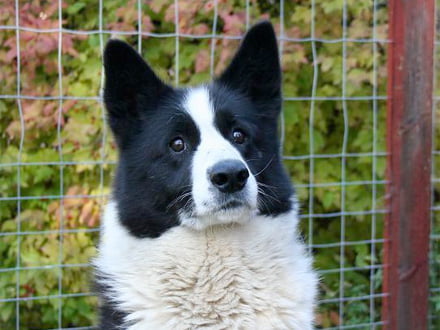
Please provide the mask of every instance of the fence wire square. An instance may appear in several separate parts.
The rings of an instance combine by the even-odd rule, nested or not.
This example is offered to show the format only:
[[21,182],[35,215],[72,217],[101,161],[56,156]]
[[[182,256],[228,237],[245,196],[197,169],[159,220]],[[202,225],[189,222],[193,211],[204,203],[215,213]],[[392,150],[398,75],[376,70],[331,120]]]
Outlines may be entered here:
[[[163,79],[177,86],[200,83],[221,72],[231,57],[246,29],[260,19],[270,19],[276,27],[283,68],[284,98],[280,129],[285,165],[295,183],[301,206],[301,228],[321,277],[319,306],[316,312],[317,327],[328,329],[381,329],[382,272],[385,180],[385,152],[387,12],[386,2],[377,0],[311,0],[267,2],[254,0],[235,1],[105,1],[89,2],[67,0],[49,1],[15,1],[1,1],[0,28],[0,61],[2,65],[0,93],[1,134],[0,141],[0,329],[88,329],[96,324],[96,298],[92,292],[90,260],[94,255],[99,232],[99,215],[108,197],[116,161],[116,151],[106,124],[105,111],[99,95],[103,82],[101,53],[109,37],[122,38],[137,48],[153,66]],[[433,325],[439,312],[438,265],[439,261],[438,202],[433,198],[433,233],[431,237],[432,278],[430,319]],[[436,166],[433,171],[433,193],[438,185]],[[440,94],[437,88],[435,105],[438,109]],[[433,156],[439,158],[440,152],[434,147]]]

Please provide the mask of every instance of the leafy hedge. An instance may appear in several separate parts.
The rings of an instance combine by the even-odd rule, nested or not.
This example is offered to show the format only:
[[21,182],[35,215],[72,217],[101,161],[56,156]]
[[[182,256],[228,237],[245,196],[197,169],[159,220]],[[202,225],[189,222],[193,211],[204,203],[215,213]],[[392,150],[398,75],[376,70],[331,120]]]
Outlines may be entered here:
[[[20,6],[20,57],[17,53],[14,3],[7,0],[0,0],[0,24],[12,26],[0,33],[0,95],[11,95],[0,99],[0,164],[0,177],[0,254],[1,263],[0,284],[1,299],[10,299],[0,303],[0,322],[2,328],[14,328],[16,321],[16,295],[25,298],[19,304],[20,323],[23,329],[57,328],[61,312],[61,326],[86,326],[95,323],[96,300],[90,293],[90,269],[85,266],[94,254],[101,206],[109,189],[116,155],[110,134],[103,120],[103,108],[97,97],[101,82],[101,47],[113,32],[138,47],[138,28],[144,33],[141,44],[142,52],[164,80],[186,85],[199,83],[210,78],[211,66],[216,74],[224,68],[239,43],[238,38],[210,38],[215,21],[217,36],[239,37],[246,29],[245,1],[218,1],[218,9],[211,0],[178,1],[179,65],[176,70],[175,8],[173,0],[143,0],[140,28],[136,0],[103,1],[102,18],[100,23],[98,2],[63,0],[62,25],[65,30],[60,40],[56,30],[59,26],[57,1],[30,0]],[[318,307],[317,322],[322,327],[337,326],[341,321],[337,299],[343,281],[344,297],[360,297],[381,292],[381,269],[368,270],[370,264],[381,265],[383,212],[373,212],[384,208],[385,101],[380,97],[375,101],[377,121],[373,121],[373,101],[364,97],[385,95],[385,44],[377,43],[373,54],[373,43],[355,41],[361,39],[386,39],[386,9],[382,4],[377,8],[376,27],[374,36],[372,0],[348,1],[346,31],[342,29],[343,13],[341,0],[316,0],[315,37],[323,40],[312,43],[301,39],[311,37],[311,2],[305,0],[285,1],[284,14],[283,66],[284,78],[284,153],[287,167],[297,185],[304,215],[303,228],[306,241],[314,244],[315,266],[322,271],[321,298],[325,302]],[[344,324],[355,324],[380,320],[380,298],[353,300],[344,301]],[[280,6],[270,1],[250,0],[249,24],[263,18],[272,20],[279,32]],[[316,47],[317,76],[313,107],[311,101],[314,80],[313,47]],[[339,156],[343,150],[344,130],[348,133],[344,159]],[[308,159],[309,152],[333,156]],[[374,246],[364,241],[372,238],[378,239]],[[341,238],[341,225],[345,222],[345,234]],[[370,303],[375,307],[375,315],[370,315]],[[345,269],[342,280],[339,268],[342,264]],[[17,92],[17,69],[21,80]],[[344,36],[350,40],[344,45],[340,41]],[[345,86],[343,78],[343,62],[346,70]],[[209,57],[214,46],[214,63]],[[378,181],[374,191],[370,181]],[[27,198],[17,201],[14,197],[19,195]],[[373,70],[375,62],[377,70],[376,81]],[[27,28],[44,29],[41,33]],[[17,230],[27,233],[17,237]],[[60,93],[67,97],[59,102]],[[15,96],[18,92],[23,96],[18,100]],[[95,31],[87,34],[74,31]],[[23,269],[16,271],[17,262]],[[101,23],[104,33],[98,33]],[[16,167],[15,162],[26,163]],[[68,195],[61,201],[59,195]],[[58,161],[66,162],[61,168]],[[213,19],[217,10],[218,20]]]

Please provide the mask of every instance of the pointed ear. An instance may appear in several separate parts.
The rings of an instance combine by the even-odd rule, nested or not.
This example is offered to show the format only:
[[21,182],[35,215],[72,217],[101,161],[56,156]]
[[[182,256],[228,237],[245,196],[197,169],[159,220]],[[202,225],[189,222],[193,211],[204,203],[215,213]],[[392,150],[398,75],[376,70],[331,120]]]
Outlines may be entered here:
[[124,42],[119,40],[113,39],[107,43],[104,53],[104,67],[105,73],[104,96],[104,102],[108,113],[109,123],[119,145],[122,145],[128,134],[133,131],[143,117],[146,111],[155,107],[160,97],[171,88],[162,82],[143,59],[131,46]]
[[276,36],[272,24],[266,20],[255,25],[248,31],[243,40],[239,49],[230,64],[217,81],[242,92],[256,102],[268,102],[281,97],[281,71]]

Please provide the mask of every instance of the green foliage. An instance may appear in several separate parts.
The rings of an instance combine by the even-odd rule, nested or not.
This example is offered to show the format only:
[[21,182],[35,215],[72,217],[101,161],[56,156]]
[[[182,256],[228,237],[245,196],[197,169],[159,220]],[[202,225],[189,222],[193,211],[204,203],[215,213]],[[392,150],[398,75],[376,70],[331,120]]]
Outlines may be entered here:
[[[0,273],[0,293],[12,301],[0,303],[0,328],[14,328],[16,313],[15,297],[30,298],[19,303],[22,329],[49,328],[58,327],[58,314],[61,307],[62,326],[86,326],[95,323],[96,298],[82,294],[91,292],[89,268],[83,267],[94,254],[102,199],[97,197],[108,193],[116,155],[114,144],[103,120],[105,111],[97,98],[101,84],[101,47],[110,36],[108,32],[84,34],[64,32],[60,41],[57,32],[38,33],[20,30],[20,90],[17,92],[17,35],[14,28],[0,33],[0,95],[48,96],[54,99],[12,98],[0,99],[0,163],[13,165],[0,167],[0,197],[27,196],[23,201],[0,200],[0,233],[0,256],[2,268],[11,270]],[[381,293],[381,271],[367,269],[370,264],[382,264],[382,243],[369,244],[362,241],[382,237],[383,213],[361,213],[383,209],[384,187],[380,182],[374,187],[364,181],[384,180],[385,159],[381,156],[372,157],[371,153],[385,151],[385,101],[377,100],[375,121],[372,100],[342,100],[341,95],[351,98],[385,94],[385,45],[377,43],[377,52],[373,54],[373,43],[309,42],[297,41],[311,36],[311,2],[307,0],[285,1],[283,52],[282,61],[284,77],[284,155],[331,154],[335,157],[286,159],[288,171],[297,185],[302,208],[305,239],[314,244],[315,267],[323,272],[320,299],[338,299],[342,281],[345,298],[370,295],[370,279],[374,278],[373,293]],[[179,1],[179,62],[176,66],[175,11],[173,0],[142,1],[142,26],[138,26],[138,1],[103,1],[102,18],[100,23],[98,2],[63,0],[62,23],[66,30],[94,31],[100,30],[134,32],[118,35],[135,46],[139,46],[137,30],[142,29],[141,51],[163,79],[185,85],[200,83],[224,68],[239,43],[234,38],[205,38],[206,34],[240,36],[246,29],[246,1],[218,1],[218,21],[214,32],[214,1]],[[373,10],[371,1],[348,1],[346,37],[350,39],[386,39],[386,10],[378,7],[375,35],[373,35]],[[326,40],[343,38],[342,0],[316,0],[315,37]],[[20,6],[20,24],[24,27],[55,30],[59,25],[57,1],[31,0]],[[344,302],[344,324],[370,322],[370,299]],[[270,18],[279,32],[280,8],[269,1],[250,0],[250,24],[262,18]],[[318,326],[337,326],[340,322],[339,305],[330,302],[320,305],[317,314]],[[12,1],[1,0],[0,25],[15,25],[15,9]],[[379,320],[381,299],[373,299],[376,313],[372,320]],[[315,90],[313,90],[314,59],[318,70]],[[312,217],[307,215],[333,213],[337,216]],[[64,167],[40,162],[68,162]],[[19,236],[13,234],[17,231],[39,233]],[[374,87],[374,62],[377,68],[377,85]],[[78,99],[57,100],[60,94]],[[211,73],[211,47],[214,47],[214,60]],[[60,227],[68,231],[63,236],[56,233]],[[345,222],[345,234],[341,238],[341,226]],[[345,268],[342,280],[339,270],[341,266]],[[17,263],[26,269],[15,271]],[[338,157],[343,152],[349,153],[350,157]],[[58,67],[63,68],[60,82]],[[15,162],[30,163],[18,167]],[[348,212],[343,218],[338,214],[342,211]],[[317,47],[315,60],[312,46]],[[311,96],[319,97],[312,104]],[[341,180],[350,184],[341,187]],[[59,301],[58,294],[67,295]],[[345,131],[347,144],[343,145]],[[60,201],[59,195],[68,195]]]

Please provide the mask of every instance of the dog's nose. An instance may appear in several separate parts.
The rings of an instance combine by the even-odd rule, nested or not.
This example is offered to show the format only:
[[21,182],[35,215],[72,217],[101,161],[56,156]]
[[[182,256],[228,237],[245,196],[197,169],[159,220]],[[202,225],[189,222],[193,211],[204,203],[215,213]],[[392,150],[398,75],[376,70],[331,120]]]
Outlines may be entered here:
[[209,177],[212,183],[216,188],[222,192],[227,193],[231,193],[239,191],[244,187],[246,183],[249,176],[249,172],[243,162],[236,160],[224,160],[216,164],[208,170]]

